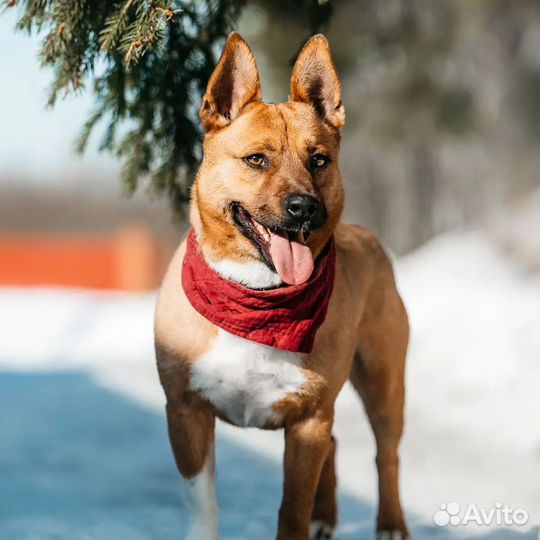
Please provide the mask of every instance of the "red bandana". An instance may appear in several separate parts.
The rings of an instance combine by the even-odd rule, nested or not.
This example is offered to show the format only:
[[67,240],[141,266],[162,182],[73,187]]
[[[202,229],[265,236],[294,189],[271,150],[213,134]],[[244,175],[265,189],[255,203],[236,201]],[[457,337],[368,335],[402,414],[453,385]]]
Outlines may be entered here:
[[255,342],[290,351],[306,353],[311,352],[317,330],[325,319],[334,281],[335,269],[335,249],[333,240],[325,253],[317,261],[312,275],[308,281],[299,285],[285,286],[270,290],[253,290],[235,282],[224,278],[208,266],[200,251],[194,231],[190,230],[187,240],[187,247],[182,270],[182,284],[186,295],[193,307],[203,316],[217,326],[233,334]]

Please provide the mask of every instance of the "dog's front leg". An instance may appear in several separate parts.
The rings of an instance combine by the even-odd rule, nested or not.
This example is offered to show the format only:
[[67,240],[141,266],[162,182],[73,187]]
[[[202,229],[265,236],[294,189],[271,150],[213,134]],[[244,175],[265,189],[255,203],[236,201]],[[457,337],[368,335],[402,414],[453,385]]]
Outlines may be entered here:
[[167,405],[167,415],[169,436],[178,468],[182,476],[185,480],[189,502],[190,520],[186,540],[218,540],[217,506],[215,492],[215,446],[214,435],[215,417],[208,409],[194,407],[182,402],[169,403]]
[[310,524],[315,495],[324,461],[331,443],[332,415],[325,415],[320,412],[316,415],[285,428],[284,491],[279,514],[278,535],[278,540],[307,540],[310,535]]

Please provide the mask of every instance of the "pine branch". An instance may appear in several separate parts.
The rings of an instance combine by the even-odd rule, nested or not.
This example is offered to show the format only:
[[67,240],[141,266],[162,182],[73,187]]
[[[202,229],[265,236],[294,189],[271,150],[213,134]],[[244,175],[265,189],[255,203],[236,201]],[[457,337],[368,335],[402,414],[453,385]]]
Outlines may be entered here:
[[133,4],[134,0],[126,0],[123,6],[118,9],[118,11],[108,17],[105,22],[103,28],[100,33],[101,52],[107,53],[112,48],[116,46],[120,38],[125,31],[128,21],[128,12]]

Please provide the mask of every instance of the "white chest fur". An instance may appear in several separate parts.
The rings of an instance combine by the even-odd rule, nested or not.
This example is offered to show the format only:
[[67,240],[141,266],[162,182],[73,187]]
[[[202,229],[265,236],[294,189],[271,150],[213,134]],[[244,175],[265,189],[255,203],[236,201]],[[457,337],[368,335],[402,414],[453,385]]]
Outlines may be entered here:
[[277,349],[246,340],[219,329],[218,335],[213,341],[211,350],[193,364],[190,387],[203,395],[228,417],[231,422],[244,427],[261,427],[269,420],[280,420],[271,406],[286,395],[298,392],[306,380],[300,367],[302,358],[299,354]]

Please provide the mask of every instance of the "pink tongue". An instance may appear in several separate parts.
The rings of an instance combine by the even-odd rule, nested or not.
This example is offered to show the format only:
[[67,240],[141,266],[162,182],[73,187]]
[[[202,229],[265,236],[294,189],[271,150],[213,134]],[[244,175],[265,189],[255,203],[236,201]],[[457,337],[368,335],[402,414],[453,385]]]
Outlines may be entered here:
[[284,282],[290,285],[294,285],[301,284],[307,281],[311,275],[314,267],[313,257],[310,248],[304,243],[295,239],[291,240],[287,235],[282,236],[269,231],[270,237],[270,254],[273,263],[279,275]]

